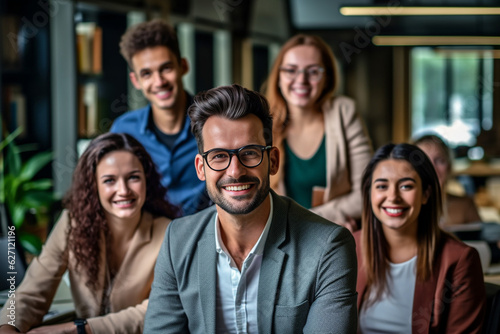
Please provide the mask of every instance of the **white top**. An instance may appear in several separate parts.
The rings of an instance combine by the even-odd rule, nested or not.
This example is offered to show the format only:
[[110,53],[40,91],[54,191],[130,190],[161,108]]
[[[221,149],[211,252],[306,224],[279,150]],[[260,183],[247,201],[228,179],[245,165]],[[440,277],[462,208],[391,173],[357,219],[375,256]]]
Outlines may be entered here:
[[[388,275],[387,291],[384,292],[380,300],[370,305],[368,308],[364,307],[360,310],[359,321],[360,330],[362,334],[373,333],[411,333],[412,313],[414,295],[416,279],[416,256],[405,262],[396,264],[390,263],[390,269]],[[374,296],[373,292],[370,297]]]
[[217,267],[216,328],[216,333],[227,333],[236,334],[258,333],[257,320],[257,302],[259,278],[263,252],[268,233],[271,223],[273,212],[273,203],[272,196],[269,196],[271,203],[270,213],[263,232],[243,263],[241,273],[238,269],[234,261],[229,254],[221,238],[219,224],[218,215],[215,216],[216,221],[215,225],[216,231],[216,249],[218,254]]

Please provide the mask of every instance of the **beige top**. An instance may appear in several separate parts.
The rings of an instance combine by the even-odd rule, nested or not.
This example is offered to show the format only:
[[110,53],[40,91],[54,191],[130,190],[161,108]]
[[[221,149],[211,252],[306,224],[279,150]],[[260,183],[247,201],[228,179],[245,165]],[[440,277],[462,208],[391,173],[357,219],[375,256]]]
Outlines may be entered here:
[[[164,237],[165,231],[170,220],[164,217],[154,219],[150,213],[144,212],[120,268],[115,277],[110,296],[110,313],[104,316],[99,316],[106,275],[105,270],[106,266],[105,239],[103,234],[101,242],[101,263],[97,291],[89,289],[85,284],[87,279],[85,273],[74,272],[74,258],[72,252],[68,253],[67,244],[69,217],[67,210],[63,212],[59,220],[54,227],[39,257],[35,258],[29,266],[24,279],[15,294],[16,315],[15,324],[18,329],[24,332],[41,323],[50,306],[63,274],[68,268],[72,296],[77,317],[87,318],[89,325],[94,333],[142,333],[144,318],[153,279],[155,262]],[[8,324],[7,311],[4,306],[0,314],[0,324]]]
[[[361,218],[362,206],[362,199],[361,188],[362,174],[373,154],[370,141],[363,123],[361,119],[355,110],[355,102],[348,97],[340,96],[327,101],[322,108],[324,116],[326,141],[327,171],[327,183],[323,198],[323,204],[312,208],[312,211],[329,220],[342,222],[346,221],[347,216],[356,219]],[[272,180],[272,188],[280,194],[286,195],[286,187],[284,183],[284,152],[282,140],[277,142],[281,152],[280,160],[281,167],[278,173]]]

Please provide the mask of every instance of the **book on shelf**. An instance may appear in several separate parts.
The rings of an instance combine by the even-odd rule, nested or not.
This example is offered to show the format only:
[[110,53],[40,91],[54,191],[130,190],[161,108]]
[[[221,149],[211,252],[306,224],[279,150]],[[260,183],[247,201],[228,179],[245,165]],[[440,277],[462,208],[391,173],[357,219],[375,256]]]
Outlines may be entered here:
[[86,109],[84,101],[84,85],[78,85],[78,97],[77,95],[78,103],[78,136],[81,137],[86,137],[87,135],[87,128]]
[[78,69],[81,74],[98,74],[102,73],[102,28],[98,26],[93,22],[81,22],[76,24],[77,59]]
[[95,26],[93,41],[92,48],[93,53],[92,54],[92,72],[96,74],[102,73],[102,28],[98,26]]
[[91,137],[97,135],[99,131],[99,126],[98,128],[99,121],[98,98],[98,84],[93,82],[80,85],[78,91],[78,133],[80,137]]
[[21,133],[19,137],[22,138],[26,136],[27,130],[26,102],[26,98],[24,94],[20,85],[7,85],[3,87],[3,104],[6,111],[6,117],[5,121],[7,125],[8,130],[11,132],[15,131],[17,128],[22,127],[23,131]]
[[14,15],[2,15],[0,18],[0,30],[2,33],[1,57],[3,65],[9,68],[15,68],[20,66],[21,60],[20,43],[22,43],[22,37],[19,36],[20,23],[21,21],[19,17]]

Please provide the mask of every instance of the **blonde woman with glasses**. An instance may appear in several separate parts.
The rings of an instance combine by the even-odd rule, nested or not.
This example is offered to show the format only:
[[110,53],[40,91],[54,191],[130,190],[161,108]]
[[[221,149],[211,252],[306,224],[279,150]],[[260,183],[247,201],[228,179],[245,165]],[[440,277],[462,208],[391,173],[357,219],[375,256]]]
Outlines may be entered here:
[[273,132],[281,153],[281,168],[275,177],[271,179],[273,189],[296,200],[299,204],[336,223],[343,225],[352,231],[357,229],[356,220],[360,220],[362,209],[361,194],[360,189],[362,172],[371,157],[372,151],[370,142],[361,119],[356,112],[354,100],[346,97],[334,95],[339,85],[338,66],[331,50],[323,40],[316,36],[300,34],[293,37],[283,45],[276,59],[264,88],[266,96],[269,101],[274,121]]

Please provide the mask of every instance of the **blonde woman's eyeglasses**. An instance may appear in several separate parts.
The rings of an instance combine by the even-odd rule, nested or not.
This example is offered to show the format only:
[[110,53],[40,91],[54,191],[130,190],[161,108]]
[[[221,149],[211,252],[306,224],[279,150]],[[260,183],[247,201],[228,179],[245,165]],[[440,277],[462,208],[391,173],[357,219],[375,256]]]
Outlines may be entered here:
[[324,68],[319,66],[313,66],[304,69],[300,69],[293,67],[282,67],[281,66],[280,71],[284,76],[286,78],[289,80],[293,80],[297,78],[300,73],[302,73],[308,77],[306,78],[312,82],[317,82],[321,80],[323,76],[324,70]]

